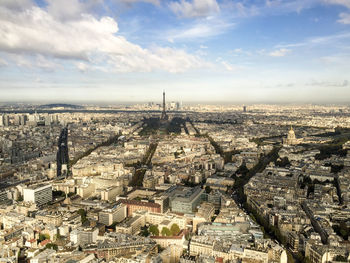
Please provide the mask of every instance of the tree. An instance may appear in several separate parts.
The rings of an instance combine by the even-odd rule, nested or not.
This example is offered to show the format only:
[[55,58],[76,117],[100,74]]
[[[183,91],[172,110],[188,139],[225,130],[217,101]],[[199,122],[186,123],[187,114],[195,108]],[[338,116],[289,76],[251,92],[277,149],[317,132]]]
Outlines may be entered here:
[[56,190],[52,191],[53,197],[54,198],[61,197],[65,197],[65,193],[62,191],[59,190],[55,191]]
[[289,161],[288,157],[285,157],[279,160],[278,158],[275,162],[275,164],[280,167],[285,167],[289,165],[290,165],[290,161]]
[[206,186],[205,189],[205,191],[208,195],[211,191],[211,187],[210,186]]
[[165,227],[163,227],[161,232],[162,236],[171,236],[171,230],[170,232],[169,228]]
[[46,248],[51,249],[53,249],[57,251],[58,250],[58,246],[55,244],[50,243],[46,245]]
[[155,225],[151,225],[149,229],[149,232],[154,236],[159,236],[159,230],[157,226]]
[[78,213],[81,217],[81,221],[83,225],[87,220],[87,216],[86,218],[87,213],[84,209],[80,209],[79,208]]
[[173,223],[170,229],[172,235],[174,236],[179,234],[180,230],[179,226],[178,225],[174,223],[174,225]]
[[335,261],[343,262],[347,262],[347,261],[346,257],[339,255],[338,254],[335,258]]
[[342,221],[339,225],[339,231],[340,237],[341,235],[344,240],[348,240],[348,238],[350,234],[350,230],[347,226],[346,222],[344,221]]
[[50,235],[46,234],[39,234],[39,242],[41,242],[47,239],[50,239]]
[[141,227],[141,231],[140,235],[146,237],[150,236],[149,235],[149,232],[147,227],[145,226],[143,227]]

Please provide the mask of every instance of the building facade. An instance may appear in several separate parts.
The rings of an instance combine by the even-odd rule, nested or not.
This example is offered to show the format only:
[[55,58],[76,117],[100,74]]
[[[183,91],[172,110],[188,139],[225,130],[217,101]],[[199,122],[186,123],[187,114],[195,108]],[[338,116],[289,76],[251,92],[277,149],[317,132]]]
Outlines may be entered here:
[[38,184],[40,185],[29,186],[31,187],[25,188],[23,190],[23,197],[24,201],[29,202],[35,203],[39,206],[46,204],[47,204],[52,201],[52,186],[50,185]]

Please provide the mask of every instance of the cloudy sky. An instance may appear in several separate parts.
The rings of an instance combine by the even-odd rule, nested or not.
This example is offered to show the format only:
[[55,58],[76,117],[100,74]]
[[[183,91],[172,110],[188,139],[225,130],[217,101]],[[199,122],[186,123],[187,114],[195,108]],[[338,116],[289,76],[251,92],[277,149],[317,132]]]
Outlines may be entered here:
[[160,101],[162,90],[166,90],[169,100],[245,103],[260,102],[346,102],[350,95],[350,0],[0,0],[0,101],[55,101],[60,102],[83,101],[104,101],[108,102],[135,101]]

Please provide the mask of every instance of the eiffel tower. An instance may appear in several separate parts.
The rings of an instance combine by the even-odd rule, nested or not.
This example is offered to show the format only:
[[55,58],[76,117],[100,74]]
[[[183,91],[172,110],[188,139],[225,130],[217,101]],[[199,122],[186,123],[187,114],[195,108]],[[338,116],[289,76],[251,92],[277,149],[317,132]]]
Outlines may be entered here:
[[165,96],[165,91],[163,91],[163,108],[161,118],[161,120],[168,120],[168,114],[167,116],[166,111]]

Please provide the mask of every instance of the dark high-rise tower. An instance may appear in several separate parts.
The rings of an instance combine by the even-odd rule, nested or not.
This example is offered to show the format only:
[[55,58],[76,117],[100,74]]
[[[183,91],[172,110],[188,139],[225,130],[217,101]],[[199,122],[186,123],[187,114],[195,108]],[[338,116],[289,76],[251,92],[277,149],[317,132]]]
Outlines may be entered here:
[[[69,161],[68,150],[68,127],[66,127],[62,129],[58,142],[57,162],[57,177],[64,175],[63,172],[62,165],[68,165]],[[65,173],[67,172],[66,170]]]
[[168,117],[166,113],[166,109],[165,98],[165,91],[163,91],[163,108],[161,118],[161,120],[168,120]]

